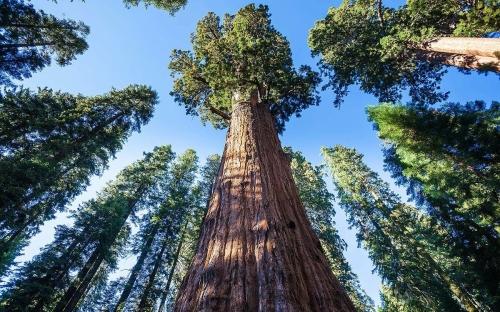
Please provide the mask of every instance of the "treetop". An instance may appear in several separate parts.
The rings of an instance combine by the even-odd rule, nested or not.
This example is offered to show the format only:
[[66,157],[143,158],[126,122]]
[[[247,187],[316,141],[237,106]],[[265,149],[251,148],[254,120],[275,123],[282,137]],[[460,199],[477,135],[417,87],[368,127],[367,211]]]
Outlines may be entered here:
[[171,56],[170,68],[175,79],[172,94],[176,102],[185,106],[188,114],[200,115],[203,122],[208,121],[218,128],[226,127],[233,105],[249,100],[251,92],[258,92],[259,102],[267,104],[277,121],[278,130],[282,130],[285,123],[292,114],[297,115],[310,105],[317,104],[319,100],[315,90],[319,80],[318,75],[307,66],[302,66],[298,69],[294,69],[289,43],[286,38],[272,26],[268,6],[251,4],[239,10],[235,15],[226,14],[222,19],[213,12],[208,13],[199,23],[191,39],[192,51],[174,50]]

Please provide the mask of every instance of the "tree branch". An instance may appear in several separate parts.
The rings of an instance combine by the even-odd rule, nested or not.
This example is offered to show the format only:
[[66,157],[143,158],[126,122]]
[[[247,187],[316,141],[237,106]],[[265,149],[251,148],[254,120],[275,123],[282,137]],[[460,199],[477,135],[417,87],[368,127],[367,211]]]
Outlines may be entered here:
[[219,116],[225,120],[230,121],[231,117],[229,114],[209,104],[205,104],[210,110],[213,113]]

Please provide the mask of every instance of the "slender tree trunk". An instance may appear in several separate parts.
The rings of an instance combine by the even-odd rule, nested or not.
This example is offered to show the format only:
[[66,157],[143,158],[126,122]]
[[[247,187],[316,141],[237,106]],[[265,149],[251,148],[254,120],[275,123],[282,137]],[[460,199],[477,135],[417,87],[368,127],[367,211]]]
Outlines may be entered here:
[[[85,276],[83,280],[78,287],[71,297],[67,303],[66,301],[64,308],[60,311],[65,312],[71,312],[76,311],[77,306],[80,301],[88,290],[91,283],[99,269],[104,259],[104,254],[102,251],[94,262],[91,267],[89,271]],[[54,311],[59,311],[57,309]]]
[[89,273],[91,273],[97,262],[101,257],[102,251],[102,247],[100,246],[95,249],[90,257],[87,261],[84,266],[79,272],[77,276],[69,288],[68,288],[63,296],[58,302],[55,308],[54,307],[54,312],[59,312],[66,311],[66,308],[74,297],[81,285],[87,280]]
[[[48,273],[43,279],[42,284],[46,287],[50,288],[54,293],[61,288],[57,286],[57,283],[64,279],[70,272],[71,266],[75,261],[74,256],[75,251],[77,253],[82,251],[90,240],[91,239],[87,238],[81,242],[78,238],[69,246],[64,254],[59,258],[59,262],[56,267],[52,267]],[[53,298],[50,296],[44,300],[40,300],[35,307],[33,311],[43,311],[43,308],[47,306]],[[62,266],[60,262],[62,258],[64,261],[62,264]],[[37,296],[40,296],[40,292],[37,292],[36,295]]]
[[149,299],[150,294],[155,282],[157,274],[163,261],[163,256],[166,248],[167,248],[169,241],[166,236],[163,242],[161,249],[157,255],[153,268],[149,276],[148,281],[144,290],[142,294],[140,302],[138,306],[137,311],[149,311],[146,309],[151,308],[150,304]]
[[426,42],[419,50],[419,55],[424,58],[430,61],[440,62],[445,64],[462,68],[486,70],[500,72],[500,39],[496,38],[476,38],[454,37],[442,37]]
[[183,229],[177,248],[170,270],[168,275],[167,282],[162,293],[162,295],[160,303],[158,310],[158,312],[162,312],[164,310],[165,306],[166,300],[168,296],[172,281],[178,261],[181,249],[184,241],[185,233],[187,226],[187,221],[186,223],[183,228]]
[[180,288],[174,311],[302,311],[355,311],[353,304],[331,271],[318,239],[314,233],[307,218],[292,177],[289,160],[281,148],[271,115],[266,105],[257,101],[257,96],[253,95],[250,102],[242,102],[234,107],[221,165],[209,208],[203,224],[198,249],[190,268]]
[[142,268],[146,258],[150,251],[153,242],[155,237],[158,232],[159,226],[160,223],[156,223],[154,227],[149,235],[147,240],[136,263],[133,268],[125,286],[117,303],[114,309],[115,312],[123,311],[124,304],[131,292],[134,284]]
[[441,268],[434,260],[431,256],[427,254],[428,260],[434,268],[438,275],[449,288],[452,293],[458,301],[462,304],[466,311],[470,312],[485,311],[489,311],[491,310],[482,307],[470,294],[461,284],[457,283],[445,272]]
[[109,249],[114,242],[120,231],[130,215],[134,207],[144,193],[145,189],[145,185],[141,185],[136,193],[135,199],[128,203],[128,209],[121,219],[121,225],[109,234],[113,239],[109,240],[110,244],[106,246],[98,245],[83,267],[79,272],[77,276],[71,283],[70,287],[65,292],[62,298],[58,302],[53,312],[65,312],[74,311],[79,301],[88,289],[90,283],[97,272],[104,259],[107,249]]

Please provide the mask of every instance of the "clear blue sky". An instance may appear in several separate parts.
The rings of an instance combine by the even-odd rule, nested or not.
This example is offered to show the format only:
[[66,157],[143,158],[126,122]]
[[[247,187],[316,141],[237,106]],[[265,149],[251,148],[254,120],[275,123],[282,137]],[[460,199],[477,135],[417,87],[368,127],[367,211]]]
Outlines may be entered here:
[[[51,66],[22,83],[28,87],[48,87],[59,90],[87,95],[95,95],[107,92],[113,87],[122,88],[132,83],[151,85],[160,94],[160,103],[151,122],[128,140],[123,149],[101,177],[95,177],[85,193],[78,197],[72,205],[73,209],[82,201],[90,198],[126,165],[141,157],[143,151],[151,151],[155,145],[171,144],[176,152],[180,153],[188,148],[196,149],[201,159],[212,153],[222,153],[225,131],[215,130],[209,126],[202,126],[197,118],[185,115],[183,108],[174,103],[169,93],[173,82],[167,68],[170,52],[173,48],[190,49],[190,34],[195,28],[196,22],[210,10],[218,14],[233,13],[250,2],[235,0],[189,0],[187,7],[173,17],[152,7],[146,10],[142,7],[126,9],[120,0],[86,0],[85,4],[79,1],[59,0],[59,5],[46,0],[32,0],[35,6],[55,15],[84,21],[92,29],[88,39],[90,48],[68,67]],[[365,162],[388,182],[390,177],[382,170],[383,163],[381,144],[366,117],[364,110],[366,105],[378,103],[374,97],[361,93],[355,86],[340,109],[335,109],[331,104],[331,94],[327,91],[322,93],[322,104],[318,107],[313,107],[304,112],[301,118],[292,118],[281,138],[282,143],[302,152],[314,164],[321,164],[320,147],[341,144],[355,148],[365,155]],[[329,6],[338,5],[339,1],[313,0],[276,0],[260,2],[269,5],[274,26],[287,37],[291,44],[295,64],[315,64],[307,45],[307,33],[315,21],[325,16]],[[493,76],[466,75],[451,69],[441,86],[451,92],[450,100],[463,102],[478,99],[489,101],[497,99],[500,90],[498,78]],[[378,303],[379,276],[372,273],[373,267],[365,251],[357,247],[353,231],[349,230],[342,210],[337,208],[336,222],[342,238],[348,243],[347,258],[368,294]],[[48,222],[25,250],[25,255],[18,260],[28,260],[53,238],[54,226],[68,221],[64,214],[59,214],[56,220]],[[403,1],[386,1],[391,5],[398,5]],[[394,189],[400,193],[405,191]]]

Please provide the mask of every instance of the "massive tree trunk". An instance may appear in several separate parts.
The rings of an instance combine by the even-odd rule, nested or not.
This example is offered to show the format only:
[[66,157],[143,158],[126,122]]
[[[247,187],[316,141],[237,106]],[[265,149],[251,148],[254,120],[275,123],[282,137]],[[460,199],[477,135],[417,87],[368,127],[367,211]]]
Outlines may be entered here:
[[234,107],[224,153],[209,208],[202,227],[198,249],[188,273],[181,284],[174,311],[343,311],[355,311],[354,306],[330,269],[318,239],[313,232],[292,177],[288,158],[281,148],[271,115],[266,105],[258,102],[255,94],[249,102],[242,102]]
[[475,38],[453,37],[442,37],[426,42],[420,50],[421,55],[428,60],[433,61],[440,62],[445,64],[462,68],[486,70],[500,72],[500,39],[496,38]]

